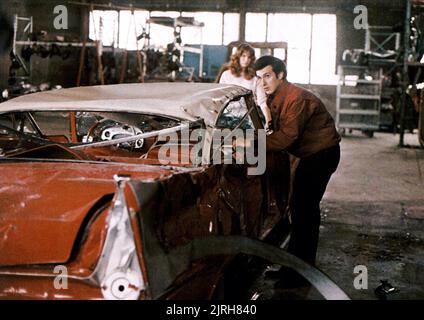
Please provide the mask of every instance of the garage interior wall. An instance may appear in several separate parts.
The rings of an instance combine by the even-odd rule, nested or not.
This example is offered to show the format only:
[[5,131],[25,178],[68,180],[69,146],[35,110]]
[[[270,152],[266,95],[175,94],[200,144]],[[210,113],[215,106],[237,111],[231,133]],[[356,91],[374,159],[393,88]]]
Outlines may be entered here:
[[[369,25],[378,25],[393,26],[402,22],[404,13],[404,1],[400,0],[396,1],[373,0],[359,1],[348,0],[344,1],[328,0],[315,1],[311,0],[297,1],[292,0],[288,1],[260,0],[253,1],[219,0],[208,0],[198,1],[180,0],[124,1],[120,0],[111,2],[115,5],[127,6],[131,3],[136,7],[148,10],[171,11],[205,11],[238,12],[242,14],[246,12],[255,12],[308,13],[327,13],[336,14],[337,20],[337,55],[336,64],[340,64],[343,51],[347,49],[364,48],[365,30],[356,30],[353,26],[353,22],[356,16],[354,9],[358,4],[365,5],[368,9]],[[23,16],[32,16],[34,20],[34,31],[45,30],[51,35],[64,36],[75,41],[80,41],[83,33],[84,7],[70,4],[59,0],[50,0],[46,1],[34,0],[19,1],[15,0],[0,1],[0,8],[12,21],[14,13]],[[32,70],[31,83],[36,84],[47,81],[53,84],[59,84],[65,87],[70,87],[75,85],[79,55],[74,54],[64,61],[59,56],[45,59],[34,57]],[[327,105],[331,113],[335,113],[336,85],[303,85],[318,94]],[[68,7],[69,26],[68,30],[56,30],[53,25],[54,15],[53,10],[55,6],[64,4]],[[7,83],[10,61],[8,54],[2,54],[0,58],[0,88],[6,87]],[[95,3],[108,3],[111,1],[91,1]],[[385,7],[384,14],[380,11]]]

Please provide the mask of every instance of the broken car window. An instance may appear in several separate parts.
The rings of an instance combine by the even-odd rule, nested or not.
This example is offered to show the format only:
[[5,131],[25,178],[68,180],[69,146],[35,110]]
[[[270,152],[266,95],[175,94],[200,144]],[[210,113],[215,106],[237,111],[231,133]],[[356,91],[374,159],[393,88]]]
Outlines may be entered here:
[[245,130],[248,129],[254,129],[254,126],[249,114],[248,115],[248,110],[246,102],[244,97],[242,97],[238,100],[234,100],[230,102],[225,108],[222,113],[219,117],[217,121],[217,128],[228,128],[232,130],[238,127]]

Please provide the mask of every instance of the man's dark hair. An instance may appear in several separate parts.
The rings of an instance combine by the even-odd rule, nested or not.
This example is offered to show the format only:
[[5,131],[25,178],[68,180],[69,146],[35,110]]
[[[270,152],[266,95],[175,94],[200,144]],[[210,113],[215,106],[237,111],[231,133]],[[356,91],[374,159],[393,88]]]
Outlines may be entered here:
[[264,68],[269,65],[273,68],[272,69],[275,73],[277,75],[282,72],[283,72],[283,79],[285,79],[287,75],[287,71],[285,63],[280,59],[273,56],[268,55],[260,57],[255,63],[254,66],[255,71],[260,70]]

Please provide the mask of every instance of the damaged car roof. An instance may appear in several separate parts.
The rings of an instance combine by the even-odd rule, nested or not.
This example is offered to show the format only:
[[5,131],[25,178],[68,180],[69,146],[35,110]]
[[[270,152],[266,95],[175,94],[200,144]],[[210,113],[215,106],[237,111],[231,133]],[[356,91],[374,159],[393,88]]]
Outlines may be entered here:
[[0,113],[14,111],[48,111],[63,110],[76,111],[81,110],[102,111],[141,112],[145,113],[160,114],[191,121],[203,118],[206,125],[213,125],[224,104],[235,97],[249,93],[248,89],[233,85],[202,83],[145,83],[141,84],[124,84],[69,88],[36,93],[19,97],[0,104]]

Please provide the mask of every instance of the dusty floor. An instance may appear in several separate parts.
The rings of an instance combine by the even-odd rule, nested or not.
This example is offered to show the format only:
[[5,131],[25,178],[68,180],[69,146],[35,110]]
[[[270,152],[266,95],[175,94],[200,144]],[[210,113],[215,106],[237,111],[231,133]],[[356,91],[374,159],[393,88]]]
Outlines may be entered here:
[[[400,291],[389,295],[387,299],[424,299],[424,149],[418,148],[417,135],[407,135],[404,142],[411,147],[401,149],[397,147],[399,135],[379,133],[370,139],[357,134],[344,137],[342,144],[342,159],[339,167],[328,187],[322,203],[322,218],[321,235],[318,253],[318,267],[329,275],[353,299],[377,299],[374,291],[380,284],[380,280],[387,280]],[[368,276],[368,289],[357,290],[352,283],[356,275],[352,272],[357,264],[367,266]]]
[[[353,299],[378,299],[374,290],[381,284],[380,280],[387,280],[397,291],[386,296],[386,299],[424,299],[424,149],[418,148],[417,134],[405,136],[405,142],[410,148],[398,148],[399,135],[380,133],[375,134],[374,138],[368,138],[356,132],[343,138],[341,145],[342,151],[341,162],[328,187],[322,203],[322,220],[317,262],[317,267],[328,275]],[[258,292],[262,292],[260,299],[299,299],[305,297],[297,292],[272,290],[273,282],[261,279],[261,287]],[[354,280],[358,274],[354,274],[354,268],[359,265],[366,266],[368,278],[367,289],[355,289]],[[323,299],[314,289],[306,295],[306,299]]]

